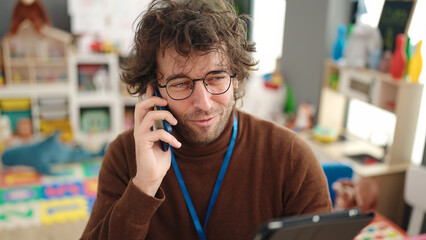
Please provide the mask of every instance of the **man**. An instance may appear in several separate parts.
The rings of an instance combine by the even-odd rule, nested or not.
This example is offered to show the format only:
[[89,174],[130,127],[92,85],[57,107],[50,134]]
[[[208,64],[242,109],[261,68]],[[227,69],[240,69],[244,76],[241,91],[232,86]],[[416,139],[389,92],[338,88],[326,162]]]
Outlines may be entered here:
[[[104,159],[99,177],[98,195],[88,224],[81,239],[250,239],[263,222],[272,218],[332,210],[324,173],[320,165],[307,145],[293,132],[275,124],[257,119],[234,108],[235,102],[241,95],[243,82],[247,79],[249,69],[256,65],[251,55],[255,46],[246,40],[245,24],[235,13],[231,4],[219,0],[214,2],[197,0],[167,1],[153,1],[138,25],[134,46],[123,75],[124,81],[140,94],[145,93],[145,98],[135,106],[135,129],[123,133],[111,144]],[[153,126],[157,120],[166,120],[173,126],[172,134]],[[171,148],[163,151],[160,141],[170,144]],[[168,110],[153,111],[154,106],[167,107]],[[153,94],[157,90],[162,98]]]

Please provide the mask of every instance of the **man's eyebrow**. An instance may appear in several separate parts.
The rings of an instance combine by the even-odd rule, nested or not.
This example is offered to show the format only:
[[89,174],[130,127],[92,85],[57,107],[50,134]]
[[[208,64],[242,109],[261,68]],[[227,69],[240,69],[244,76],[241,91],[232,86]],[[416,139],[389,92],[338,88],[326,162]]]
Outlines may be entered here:
[[174,74],[176,75],[172,75],[166,78],[166,82],[167,82],[173,79],[181,77],[188,77],[186,75],[182,74]]
[[[193,78],[191,78],[184,74],[176,74],[172,75],[166,78],[166,82],[167,82],[173,79],[181,77],[184,77],[192,79]],[[206,73],[203,77],[207,76],[206,75],[211,73],[226,72],[228,71],[228,68],[224,68],[222,69],[218,69],[212,70]],[[195,77],[194,79],[196,79]]]

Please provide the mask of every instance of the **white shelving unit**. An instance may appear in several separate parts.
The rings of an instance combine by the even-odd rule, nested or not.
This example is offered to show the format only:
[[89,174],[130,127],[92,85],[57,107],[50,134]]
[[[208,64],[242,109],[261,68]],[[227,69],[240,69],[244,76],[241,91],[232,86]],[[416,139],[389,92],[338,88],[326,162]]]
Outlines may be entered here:
[[[20,26],[16,34],[2,39],[3,64],[3,68],[5,76],[5,85],[0,87],[0,100],[12,104],[21,100],[30,102],[30,109],[29,109],[32,125],[33,135],[39,138],[42,132],[41,122],[48,119],[46,116],[53,120],[53,115],[47,116],[46,109],[41,109],[40,104],[40,100],[50,98],[67,99],[69,95],[68,66],[68,59],[71,52],[71,42],[72,38],[71,34],[49,26],[42,26],[40,34],[36,32],[32,24],[28,21],[24,21]],[[68,105],[63,105],[62,116],[55,119],[69,124],[69,114],[70,110]],[[10,117],[19,110],[6,110],[0,108],[2,112]],[[67,133],[71,134],[71,130]]]
[[[344,134],[344,123],[348,99],[355,98],[390,112],[394,114],[396,118],[396,123],[392,145],[385,163],[390,164],[395,164],[410,163],[415,138],[415,134],[423,89],[423,84],[415,83],[409,83],[402,80],[395,80],[388,74],[383,73],[367,69],[357,69],[341,67],[336,66],[331,60],[327,60],[325,65],[318,120],[319,125],[335,129]],[[329,80],[331,75],[337,75],[339,80],[339,85],[338,89],[331,89]]]
[[[91,142],[91,144],[101,144],[107,141],[113,140],[124,128],[124,106],[119,87],[120,83],[118,64],[118,57],[113,54],[94,54],[92,55],[76,55],[70,57],[69,62],[70,73],[69,77],[71,84],[70,98],[71,112],[71,124],[75,134],[75,140],[78,142]],[[105,124],[103,123],[96,127],[96,122],[91,126],[87,126],[87,122],[84,117],[91,114],[93,118],[99,118],[92,121],[106,121],[108,126],[105,129]],[[108,120],[102,117],[104,110],[108,113]]]
[[[34,137],[42,137],[43,126],[48,126],[49,122],[43,125],[49,119],[55,119],[55,116],[66,116],[66,123],[70,130],[68,136],[78,143],[85,144],[89,142],[94,149],[104,143],[111,141],[126,128],[132,125],[132,108],[137,101],[137,98],[124,94],[120,86],[119,67],[118,56],[114,54],[98,54],[76,55],[71,52],[69,46],[71,39],[70,35],[59,30],[47,27],[42,29],[43,37],[39,36],[29,24],[23,24],[17,35],[3,39],[2,49],[5,77],[5,85],[0,86],[0,101],[5,100],[17,101],[23,99],[30,102],[30,110],[33,132]],[[99,128],[92,127],[99,123],[104,124]],[[0,105],[0,114],[2,114],[2,109]],[[65,124],[59,121],[58,125]]]
[[[333,161],[344,162],[350,164],[356,176],[370,178],[376,181],[379,185],[379,191],[377,211],[401,226],[402,225],[405,208],[403,196],[404,188],[405,171],[411,163],[411,159],[422,94],[424,86],[420,84],[408,83],[403,80],[394,80],[387,74],[366,69],[356,69],[336,66],[332,60],[326,60],[324,67],[324,73],[318,117],[318,124],[323,127],[336,129],[341,135],[346,135],[345,122],[349,99],[354,98],[394,114],[396,121],[392,144],[382,163],[362,164],[347,157],[347,153],[365,153],[377,156],[383,156],[383,150],[367,141],[349,136],[349,140],[338,141],[331,143],[321,143],[313,140],[310,134],[304,133],[304,137],[314,149]],[[366,118],[372,117],[365,114]],[[335,84],[338,78],[338,86]]]

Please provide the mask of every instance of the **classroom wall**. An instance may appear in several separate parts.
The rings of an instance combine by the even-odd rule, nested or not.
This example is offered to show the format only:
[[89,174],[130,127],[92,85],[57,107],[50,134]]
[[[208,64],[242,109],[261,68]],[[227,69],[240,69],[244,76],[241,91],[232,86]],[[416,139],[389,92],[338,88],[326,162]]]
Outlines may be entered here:
[[[334,39],[336,37],[337,25],[341,23],[349,24],[351,16],[351,1],[333,0],[287,0],[286,9],[283,48],[281,67],[281,71],[284,76],[286,81],[292,85],[296,98],[296,103],[298,104],[306,102],[311,103],[318,107],[323,70],[323,60],[331,55],[331,50]],[[63,30],[70,32],[70,19],[67,10],[67,0],[42,0],[43,3],[54,26]],[[4,36],[8,30],[14,5],[18,0],[14,1],[10,0],[4,0],[0,2],[0,37]],[[241,4],[246,8],[250,9],[251,5],[251,0],[240,0]],[[422,164],[426,167],[426,143]],[[423,226],[423,232],[426,232],[426,220]]]
[[[67,12],[67,0],[41,0],[47,11],[52,23],[55,27],[63,30],[69,32],[70,30],[70,20],[69,16]],[[2,0],[0,3],[0,36],[1,38],[6,34],[9,29],[10,24],[13,10],[15,5],[18,0]]]
[[341,23],[348,24],[350,20],[350,1],[332,0],[318,0],[314,1],[308,0],[287,0],[285,20],[283,48],[281,66],[281,71],[287,81],[293,88],[297,105],[301,103],[309,103],[318,107],[319,102],[324,60],[331,55],[331,48],[337,33],[337,26]]

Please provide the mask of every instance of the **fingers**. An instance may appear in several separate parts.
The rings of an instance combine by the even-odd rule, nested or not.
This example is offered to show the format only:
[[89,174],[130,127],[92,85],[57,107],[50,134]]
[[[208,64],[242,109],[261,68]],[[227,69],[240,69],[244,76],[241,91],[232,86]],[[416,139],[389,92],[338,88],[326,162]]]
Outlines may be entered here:
[[159,97],[153,96],[153,92],[154,92],[153,86],[149,85],[148,84],[146,94],[146,98],[135,105],[134,121],[135,125],[136,126],[140,125],[142,121],[145,117],[147,113],[153,109],[154,105],[161,106],[166,106],[167,104],[167,100]]
[[169,143],[172,147],[176,148],[180,148],[182,144],[172,135],[163,129],[159,129],[155,131],[153,131],[149,134],[146,134],[146,140],[153,143],[158,142],[158,140]]
[[155,121],[160,121],[165,120],[171,124],[173,126],[177,124],[177,121],[175,117],[168,111],[162,110],[159,110],[155,111],[149,111],[146,113],[144,118],[138,126],[137,128],[140,128],[141,133],[145,133],[151,131],[151,127],[155,125]]
[[150,148],[159,140],[166,142],[176,148],[180,148],[181,144],[177,139],[170,134],[164,130],[160,129],[156,129],[155,128],[153,132],[153,126],[155,126],[155,122],[164,120],[168,122],[172,125],[177,125],[177,119],[169,111],[165,110],[153,110],[153,106],[167,106],[167,100],[153,95],[154,91],[154,87],[148,84],[145,99],[137,103],[135,107],[134,122],[135,122],[134,129],[134,135],[135,139],[143,140],[145,142],[144,147]]

